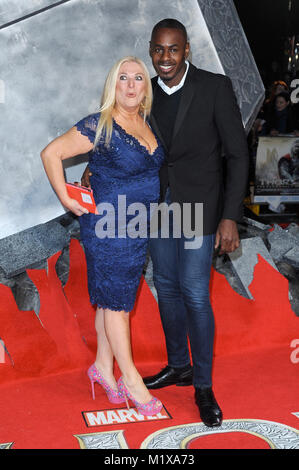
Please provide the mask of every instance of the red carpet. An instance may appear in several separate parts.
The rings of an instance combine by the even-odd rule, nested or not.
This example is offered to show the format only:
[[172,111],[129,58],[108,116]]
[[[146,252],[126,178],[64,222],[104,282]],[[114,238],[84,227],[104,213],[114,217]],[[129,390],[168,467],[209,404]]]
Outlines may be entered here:
[[[15,449],[66,449],[118,447],[134,449],[154,446],[158,449],[169,448],[208,449],[242,449],[299,448],[298,418],[299,414],[298,394],[299,376],[299,319],[291,309],[288,299],[288,281],[260,257],[250,289],[255,300],[248,300],[235,293],[223,276],[214,271],[211,283],[211,292],[216,324],[216,334],[214,372],[214,390],[223,410],[224,418],[222,427],[213,431],[203,426],[194,403],[192,387],[171,387],[155,391],[155,395],[164,403],[166,410],[160,419],[149,420],[125,411],[123,406],[110,405],[100,387],[96,387],[96,401],[92,400],[86,370],[94,359],[96,344],[94,328],[94,309],[89,305],[84,254],[78,241],[72,240],[70,250],[70,274],[66,287],[62,288],[55,271],[55,264],[60,254],[56,254],[49,261],[48,273],[44,270],[28,270],[28,274],[39,291],[41,304],[39,319],[34,312],[19,311],[9,288],[0,284],[0,336],[14,361],[13,367],[8,356],[0,366],[1,413],[0,446]],[[147,375],[160,370],[166,363],[165,344],[156,303],[146,282],[142,281],[136,307],[131,319],[133,352],[135,360],[141,373]]]

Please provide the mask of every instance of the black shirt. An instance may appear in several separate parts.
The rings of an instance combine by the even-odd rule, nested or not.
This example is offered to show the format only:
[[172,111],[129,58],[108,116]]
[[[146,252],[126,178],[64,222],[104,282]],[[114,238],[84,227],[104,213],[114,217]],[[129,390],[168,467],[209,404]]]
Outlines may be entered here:
[[170,148],[173,132],[174,126],[182,92],[183,86],[177,91],[170,95],[164,92],[162,88],[158,84],[155,91],[153,104],[152,108],[152,112],[156,120],[159,129],[168,150]]

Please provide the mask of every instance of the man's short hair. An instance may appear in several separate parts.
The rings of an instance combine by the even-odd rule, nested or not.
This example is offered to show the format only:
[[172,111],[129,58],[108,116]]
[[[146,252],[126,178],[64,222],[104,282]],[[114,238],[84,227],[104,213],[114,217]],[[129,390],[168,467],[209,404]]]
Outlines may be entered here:
[[160,21],[154,26],[152,32],[152,36],[150,37],[153,37],[156,32],[160,29],[164,28],[177,29],[182,31],[187,43],[187,32],[185,26],[179,21],[175,19],[169,18]]

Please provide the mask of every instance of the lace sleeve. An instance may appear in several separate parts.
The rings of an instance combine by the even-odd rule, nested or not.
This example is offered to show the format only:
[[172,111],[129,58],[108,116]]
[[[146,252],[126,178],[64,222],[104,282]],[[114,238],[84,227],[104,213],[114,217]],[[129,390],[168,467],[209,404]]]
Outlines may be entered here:
[[92,114],[84,118],[77,123],[76,122],[75,126],[79,132],[83,135],[88,137],[91,143],[94,143],[96,132],[98,122],[99,118],[99,113],[95,113],[97,114]]

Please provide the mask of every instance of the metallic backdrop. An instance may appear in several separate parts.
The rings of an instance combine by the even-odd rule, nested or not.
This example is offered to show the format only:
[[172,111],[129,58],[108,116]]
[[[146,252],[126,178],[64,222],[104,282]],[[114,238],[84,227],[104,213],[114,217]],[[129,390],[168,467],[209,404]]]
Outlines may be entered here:
[[[40,151],[54,138],[63,133],[85,115],[97,111],[103,84],[108,70],[116,60],[126,55],[135,55],[143,59],[149,68],[151,75],[155,74],[148,55],[148,43],[153,25],[161,19],[168,17],[176,18],[184,23],[187,28],[191,44],[191,60],[197,66],[214,72],[228,74],[232,79],[242,113],[244,125],[248,129],[263,99],[264,89],[232,0],[68,0],[61,1],[32,0],[0,0],[0,170],[1,185],[0,210],[0,239],[54,219],[65,212],[50,185],[44,172],[40,158]],[[79,157],[66,163],[66,176],[69,181],[79,180],[85,166],[86,157]]]

